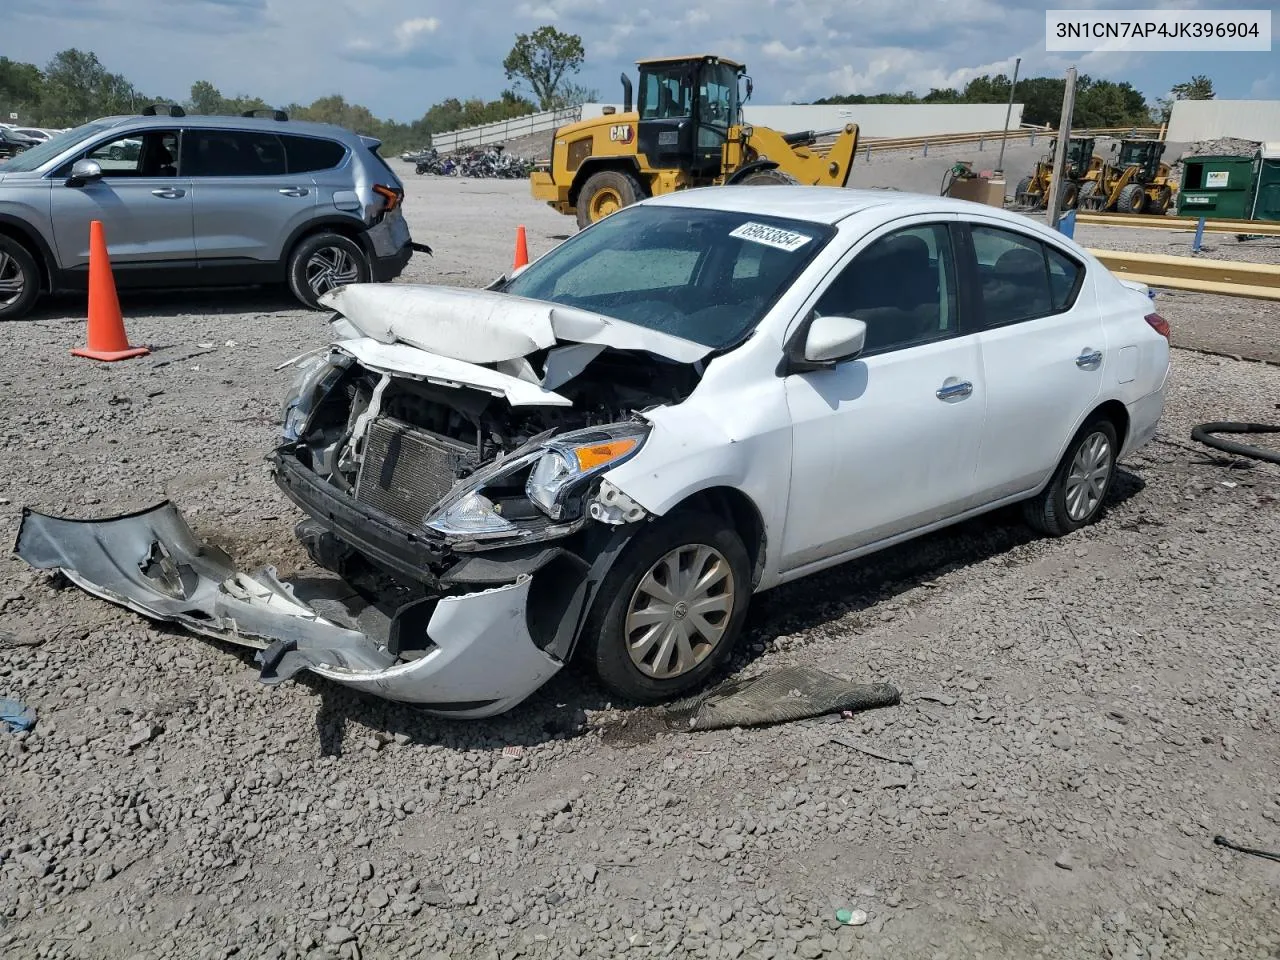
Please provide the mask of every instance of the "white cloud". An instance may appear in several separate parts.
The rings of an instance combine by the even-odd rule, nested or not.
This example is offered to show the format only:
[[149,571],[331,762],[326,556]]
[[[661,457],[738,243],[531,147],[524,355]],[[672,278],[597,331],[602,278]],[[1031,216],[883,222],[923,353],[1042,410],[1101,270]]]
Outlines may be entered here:
[[380,41],[361,38],[353,39],[349,45],[350,50],[366,53],[384,50],[395,56],[407,54],[418,48],[423,38],[435,33],[440,27],[440,19],[433,17],[421,17],[401,21],[392,29],[392,42],[388,45]]

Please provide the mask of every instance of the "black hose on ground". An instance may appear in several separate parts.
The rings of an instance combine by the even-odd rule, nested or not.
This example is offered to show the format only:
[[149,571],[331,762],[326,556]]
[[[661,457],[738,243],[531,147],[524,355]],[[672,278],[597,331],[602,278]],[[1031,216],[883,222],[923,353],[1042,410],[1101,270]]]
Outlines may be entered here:
[[1213,435],[1219,433],[1248,434],[1254,433],[1269,434],[1280,433],[1280,425],[1240,422],[1211,422],[1195,426],[1191,432],[1191,439],[1210,447],[1240,456],[1280,465],[1280,452],[1253,446],[1221,438]]

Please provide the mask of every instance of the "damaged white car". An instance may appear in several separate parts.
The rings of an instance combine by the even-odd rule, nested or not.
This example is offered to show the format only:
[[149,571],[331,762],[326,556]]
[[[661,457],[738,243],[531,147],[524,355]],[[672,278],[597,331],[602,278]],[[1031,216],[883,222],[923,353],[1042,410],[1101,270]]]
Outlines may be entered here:
[[1161,415],[1169,362],[1168,329],[1142,286],[1120,281],[1073,241],[1015,214],[959,201],[886,192],[755,186],[687,191],[639,203],[608,217],[487,291],[398,285],[350,285],[328,295],[337,335],[334,345],[306,361],[284,411],[284,442],[274,454],[276,481],[306,515],[297,530],[316,561],[342,576],[381,618],[294,590],[271,573],[239,574],[228,557],[197,541],[171,505],[107,521],[75,521],[25,514],[18,552],[35,566],[58,569],[100,596],[205,633],[260,645],[263,679],[273,683],[303,670],[445,715],[477,717],[508,711],[576,656],[612,691],[636,702],[671,698],[702,684],[729,656],[753,594],[1001,505],[1024,500],[1029,521],[1051,536],[1069,533],[1099,517],[1120,457],[1151,440]]

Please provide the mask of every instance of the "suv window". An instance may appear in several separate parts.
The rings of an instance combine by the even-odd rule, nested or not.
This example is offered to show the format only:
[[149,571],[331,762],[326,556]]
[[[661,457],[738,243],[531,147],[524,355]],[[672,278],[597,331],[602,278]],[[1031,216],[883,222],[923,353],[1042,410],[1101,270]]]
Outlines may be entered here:
[[1035,239],[1011,230],[976,225],[971,227],[986,328],[995,327],[1051,315],[1069,309],[1075,298],[1083,268],[1067,256]]
[[889,352],[954,336],[958,330],[955,260],[948,228],[943,224],[929,224],[900,229],[874,241],[846,266],[819,299],[814,312],[824,316],[846,316],[861,320],[867,325],[864,355]]
[[179,149],[179,133],[175,130],[158,130],[138,132],[96,145],[83,154],[83,158],[94,160],[101,166],[104,177],[173,177],[178,175]]
[[287,161],[287,169],[290,174],[326,170],[337,166],[345,156],[346,148],[340,143],[320,138],[292,135],[280,135],[279,139],[283,142]]
[[185,174],[193,177],[278,176],[287,173],[285,149],[278,136],[272,133],[213,129],[191,129],[186,134],[187,145]]

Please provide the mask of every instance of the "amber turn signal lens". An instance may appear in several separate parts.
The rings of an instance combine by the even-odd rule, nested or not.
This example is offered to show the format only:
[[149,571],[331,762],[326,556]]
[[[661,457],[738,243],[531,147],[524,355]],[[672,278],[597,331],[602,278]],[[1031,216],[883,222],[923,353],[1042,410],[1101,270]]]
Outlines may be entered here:
[[597,445],[584,446],[576,448],[575,453],[579,469],[584,472],[617,459],[625,455],[635,449],[639,442],[638,438],[624,438]]
[[389,212],[397,207],[400,202],[400,195],[394,190],[383,185],[378,184],[373,186],[374,192],[384,197],[386,200],[385,212]]

